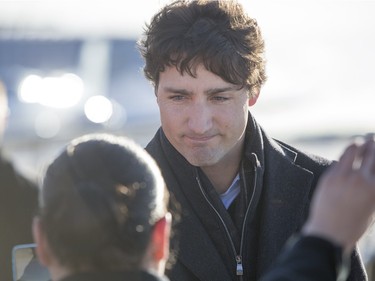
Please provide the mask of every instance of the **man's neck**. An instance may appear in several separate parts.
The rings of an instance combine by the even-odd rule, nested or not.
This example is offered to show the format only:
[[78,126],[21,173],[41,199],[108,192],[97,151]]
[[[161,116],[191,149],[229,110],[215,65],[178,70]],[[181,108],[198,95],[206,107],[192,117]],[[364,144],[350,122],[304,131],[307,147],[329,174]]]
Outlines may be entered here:
[[221,194],[227,191],[234,179],[238,173],[240,166],[240,162],[231,164],[225,163],[213,166],[201,167],[202,170],[208,178],[218,193]]
[[230,153],[229,153],[217,163],[213,165],[200,167],[205,174],[211,182],[218,193],[221,194],[227,191],[236,176],[239,172],[240,167],[243,155],[245,143],[245,137],[243,136]]

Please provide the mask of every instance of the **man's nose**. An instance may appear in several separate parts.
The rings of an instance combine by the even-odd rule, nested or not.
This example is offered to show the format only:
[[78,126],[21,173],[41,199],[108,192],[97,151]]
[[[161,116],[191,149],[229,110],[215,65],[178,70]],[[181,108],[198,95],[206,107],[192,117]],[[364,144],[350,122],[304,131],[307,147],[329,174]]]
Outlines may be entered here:
[[200,135],[204,134],[211,128],[212,124],[212,114],[211,110],[206,104],[201,102],[197,102],[197,103],[192,104],[190,110],[188,120],[188,125],[190,130],[195,133]]

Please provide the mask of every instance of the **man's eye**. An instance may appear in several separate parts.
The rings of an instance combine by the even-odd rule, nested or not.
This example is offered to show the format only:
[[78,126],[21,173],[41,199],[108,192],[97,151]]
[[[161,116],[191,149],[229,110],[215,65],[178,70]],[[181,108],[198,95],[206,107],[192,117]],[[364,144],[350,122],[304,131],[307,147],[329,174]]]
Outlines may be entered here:
[[170,99],[175,101],[179,101],[184,99],[184,96],[182,95],[172,95],[174,96],[170,96]]
[[213,99],[217,101],[227,101],[229,98],[222,96],[214,96]]

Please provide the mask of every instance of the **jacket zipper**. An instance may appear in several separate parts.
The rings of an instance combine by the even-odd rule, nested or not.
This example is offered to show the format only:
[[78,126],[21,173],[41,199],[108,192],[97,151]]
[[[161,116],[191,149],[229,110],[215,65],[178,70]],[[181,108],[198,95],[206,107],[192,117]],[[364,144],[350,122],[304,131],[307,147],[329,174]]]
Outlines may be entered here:
[[[242,253],[243,249],[244,237],[246,221],[248,217],[251,205],[252,205],[253,200],[255,193],[256,186],[257,180],[257,171],[255,166],[254,171],[254,186],[250,200],[247,208],[246,211],[242,226],[240,244],[240,248],[241,266],[242,269]],[[246,186],[246,178],[244,175],[244,169],[242,165],[242,177],[245,188]],[[241,275],[243,275],[242,273]]]
[[[227,227],[223,219],[217,210],[210,201],[207,197],[206,193],[203,188],[200,180],[198,175],[196,176],[196,180],[201,191],[206,201],[209,205],[214,211],[223,225],[231,246],[232,250],[233,251],[236,263],[236,274],[239,278],[240,281],[244,280],[243,279],[243,263],[242,258],[243,244],[244,238],[245,224],[254,196],[255,193],[257,173],[255,168],[254,185],[254,186],[251,198],[246,211],[242,226],[241,236],[240,243],[240,249],[238,254],[237,251],[236,251],[233,240]],[[244,182],[244,186],[246,187],[246,180],[244,175],[243,166],[242,167],[241,171],[243,175],[242,177]]]

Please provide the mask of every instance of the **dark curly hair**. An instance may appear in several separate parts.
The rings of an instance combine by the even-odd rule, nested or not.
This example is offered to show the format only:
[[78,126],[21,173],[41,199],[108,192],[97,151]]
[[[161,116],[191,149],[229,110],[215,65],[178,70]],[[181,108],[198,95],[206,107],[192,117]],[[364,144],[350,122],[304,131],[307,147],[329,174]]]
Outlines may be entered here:
[[138,42],[138,47],[145,61],[144,71],[145,75],[156,88],[158,86],[159,76],[168,66],[174,66],[182,73],[187,73],[194,77],[197,64],[202,64],[209,70],[228,82],[248,89],[252,94],[254,89],[259,89],[266,80],[264,52],[264,41],[256,20],[247,16],[240,4],[234,1],[224,0],[196,0],[190,1],[180,0],[167,5],[158,12],[146,26],[143,37]]

